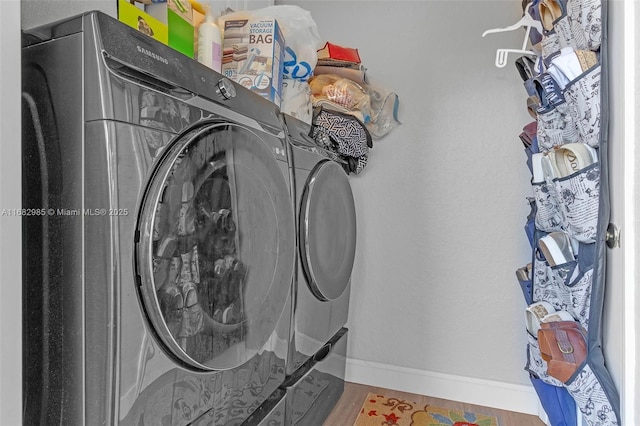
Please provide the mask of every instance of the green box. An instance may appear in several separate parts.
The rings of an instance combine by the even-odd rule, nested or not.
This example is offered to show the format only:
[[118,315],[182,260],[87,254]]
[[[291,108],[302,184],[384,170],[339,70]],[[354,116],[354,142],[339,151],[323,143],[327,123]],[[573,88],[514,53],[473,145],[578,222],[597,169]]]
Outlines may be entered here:
[[168,26],[154,17],[146,13],[144,9],[144,5],[140,3],[132,4],[127,0],[118,0],[118,19],[127,25],[138,30],[159,41],[165,44],[168,44]]
[[164,2],[156,2],[149,4],[136,3],[132,5],[128,0],[118,0],[118,12],[119,20],[130,26],[139,30],[169,46],[189,57],[194,59],[194,31],[192,6],[189,0],[168,0]]
[[169,8],[167,12],[168,26],[168,45],[189,57],[194,59],[194,28],[192,22],[186,20],[180,15]]

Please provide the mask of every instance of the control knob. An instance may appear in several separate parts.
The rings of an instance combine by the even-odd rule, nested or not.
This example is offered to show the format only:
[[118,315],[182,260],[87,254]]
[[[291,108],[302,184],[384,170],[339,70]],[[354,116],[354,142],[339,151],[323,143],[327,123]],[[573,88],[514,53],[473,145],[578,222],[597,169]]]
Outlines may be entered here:
[[221,78],[218,82],[216,86],[216,92],[221,99],[222,100],[228,100],[236,96],[236,90],[233,84],[230,80],[226,78]]

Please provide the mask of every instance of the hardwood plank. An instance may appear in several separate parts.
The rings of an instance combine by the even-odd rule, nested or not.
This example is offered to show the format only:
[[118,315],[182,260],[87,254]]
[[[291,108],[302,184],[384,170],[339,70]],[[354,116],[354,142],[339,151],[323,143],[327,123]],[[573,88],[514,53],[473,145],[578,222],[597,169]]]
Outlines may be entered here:
[[501,426],[545,426],[543,422],[536,416],[485,407],[437,398],[359,384],[346,382],[344,392],[337,404],[324,422],[323,426],[353,426],[361,407],[366,397],[369,392],[381,394],[390,397],[410,400],[423,405],[429,404],[459,410],[479,413],[498,417]]

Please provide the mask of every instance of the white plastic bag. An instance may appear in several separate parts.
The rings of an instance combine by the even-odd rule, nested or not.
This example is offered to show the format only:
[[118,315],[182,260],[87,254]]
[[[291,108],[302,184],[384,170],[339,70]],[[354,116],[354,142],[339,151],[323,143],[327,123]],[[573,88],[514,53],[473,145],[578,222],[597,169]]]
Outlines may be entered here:
[[252,16],[275,18],[281,28],[285,41],[284,70],[284,78],[291,78],[306,82],[310,78],[317,63],[317,50],[322,47],[322,41],[318,32],[317,26],[309,11],[293,5],[277,5],[255,10],[250,12]]
[[283,81],[282,95],[281,112],[293,116],[306,123],[311,124],[312,120],[312,114],[311,91],[308,82],[304,82],[296,79],[287,79]]

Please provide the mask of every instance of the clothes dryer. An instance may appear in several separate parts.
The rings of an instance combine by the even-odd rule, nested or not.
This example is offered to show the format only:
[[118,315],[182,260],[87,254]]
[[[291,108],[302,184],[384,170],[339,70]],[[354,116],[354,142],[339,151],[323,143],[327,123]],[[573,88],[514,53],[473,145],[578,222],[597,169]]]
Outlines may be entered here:
[[239,425],[284,382],[290,325],[291,287],[295,264],[295,226],[285,138],[278,109],[271,103],[192,60],[101,13],[94,12],[29,31],[23,49],[23,205],[24,209],[23,288],[23,396],[25,424],[190,425]]
[[329,159],[309,136],[311,126],[286,114],[284,118],[289,138],[290,162],[295,191],[295,204],[298,244],[294,309],[286,374],[291,375],[306,362],[316,356],[347,322],[350,296],[350,279],[355,257],[356,241],[356,216],[354,198],[346,172],[339,163]]

